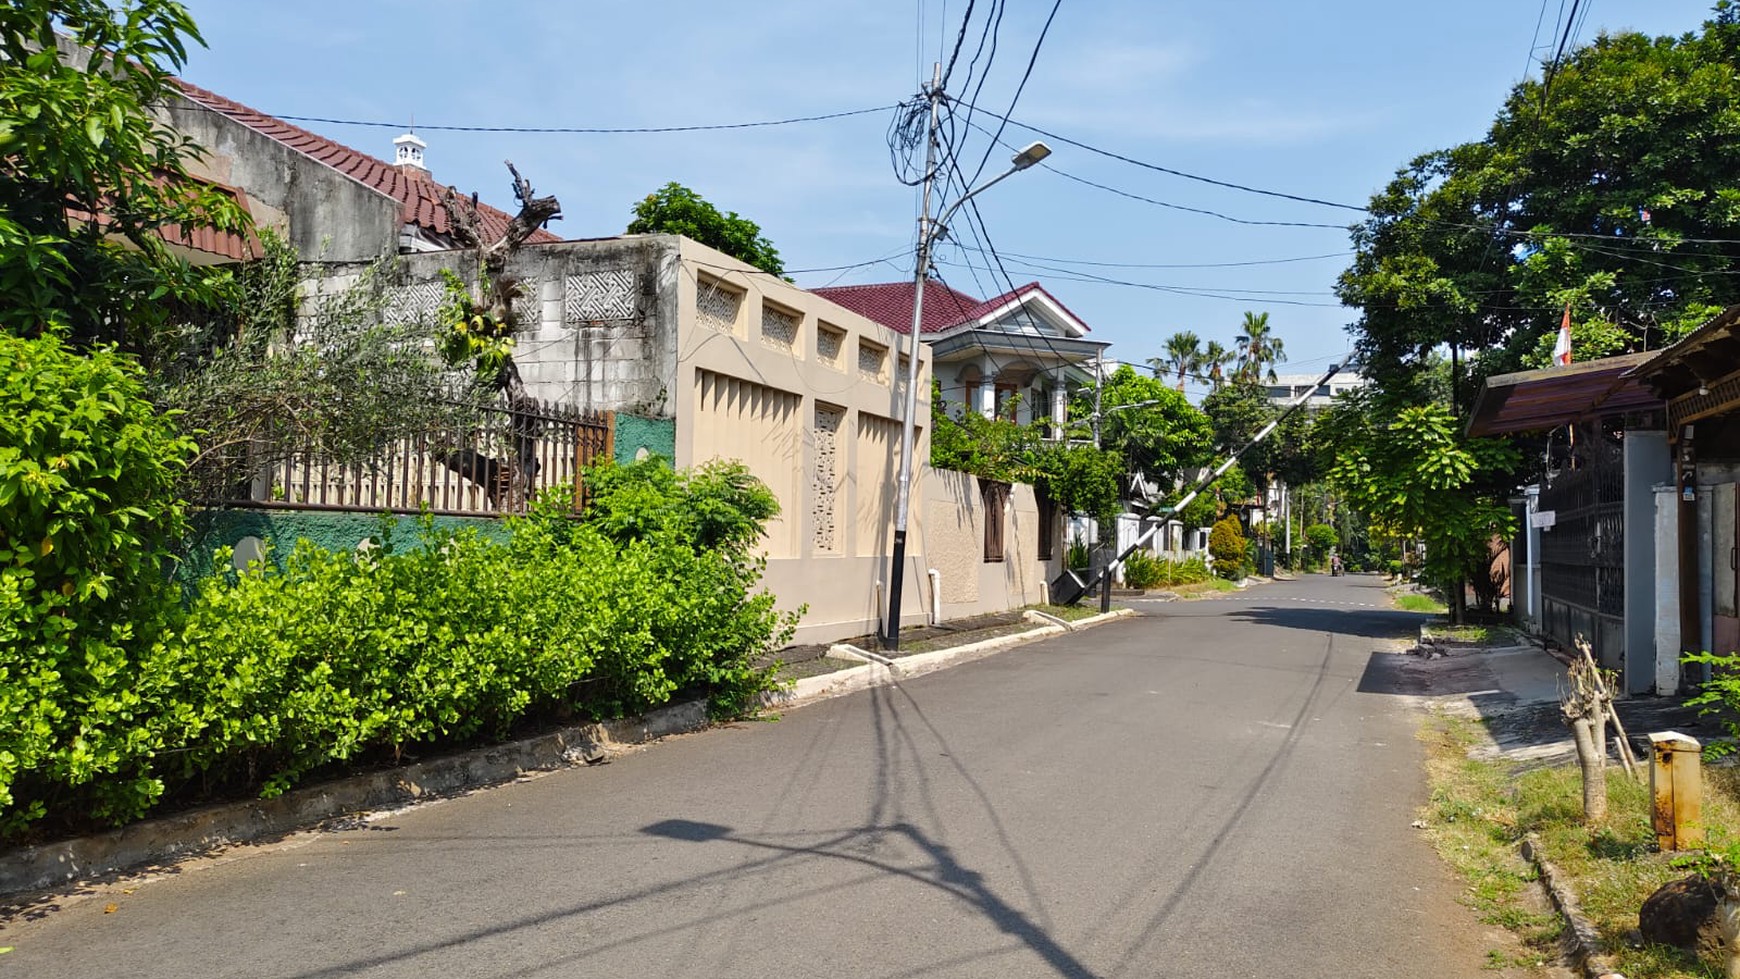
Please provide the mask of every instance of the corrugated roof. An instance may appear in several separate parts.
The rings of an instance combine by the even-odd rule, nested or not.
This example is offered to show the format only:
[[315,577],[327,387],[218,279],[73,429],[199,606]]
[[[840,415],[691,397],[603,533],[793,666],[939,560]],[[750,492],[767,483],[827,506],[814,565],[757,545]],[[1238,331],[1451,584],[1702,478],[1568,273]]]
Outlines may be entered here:
[[1626,373],[1651,358],[1652,353],[1635,353],[1555,367],[1488,377],[1477,395],[1468,426],[1469,436],[1508,434],[1552,428],[1595,415],[1609,415],[1643,408],[1658,407],[1663,403],[1644,383]]
[[[453,230],[442,202],[447,190],[425,171],[400,167],[251,108],[177,78],[176,82],[187,98],[401,202],[403,222],[444,236]],[[486,241],[499,239],[513,216],[480,202],[477,209],[482,232]],[[531,244],[561,241],[561,237],[545,229],[539,229],[526,240]]]

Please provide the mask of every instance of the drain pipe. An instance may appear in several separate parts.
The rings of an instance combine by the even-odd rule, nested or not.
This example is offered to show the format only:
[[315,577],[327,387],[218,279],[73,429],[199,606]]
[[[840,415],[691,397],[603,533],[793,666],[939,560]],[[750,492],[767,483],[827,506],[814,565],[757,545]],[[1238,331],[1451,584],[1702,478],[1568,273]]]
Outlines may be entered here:
[[930,581],[931,593],[931,622],[933,626],[940,624],[941,605],[940,600],[940,587],[941,575],[939,569],[931,568],[927,572]]

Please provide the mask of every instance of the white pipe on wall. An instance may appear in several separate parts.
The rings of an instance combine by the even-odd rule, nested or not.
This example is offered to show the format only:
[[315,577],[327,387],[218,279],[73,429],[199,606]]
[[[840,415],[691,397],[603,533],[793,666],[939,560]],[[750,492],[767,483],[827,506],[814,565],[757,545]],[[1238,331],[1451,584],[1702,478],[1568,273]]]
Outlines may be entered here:
[[927,571],[931,587],[931,622],[932,626],[940,624],[940,583],[941,577],[939,569],[931,568]]

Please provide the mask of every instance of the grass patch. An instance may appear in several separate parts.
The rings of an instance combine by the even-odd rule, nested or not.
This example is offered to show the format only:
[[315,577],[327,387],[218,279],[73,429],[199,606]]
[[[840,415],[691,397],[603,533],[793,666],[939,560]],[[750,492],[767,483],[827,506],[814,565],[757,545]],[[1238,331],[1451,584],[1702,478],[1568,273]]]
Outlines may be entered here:
[[[1536,875],[1517,851],[1522,838],[1533,832],[1540,838],[1542,853],[1563,872],[1619,970],[1632,979],[1713,979],[1723,974],[1717,966],[1669,948],[1636,948],[1637,909],[1656,888],[1688,873],[1655,852],[1647,785],[1614,768],[1608,774],[1609,816],[1605,827],[1592,832],[1581,823],[1581,778],[1575,765],[1527,770],[1505,762],[1473,760],[1466,753],[1479,734],[1474,721],[1440,715],[1430,719],[1419,734],[1426,744],[1430,799],[1423,815],[1431,841],[1442,857],[1469,882],[1464,901],[1486,922],[1510,928],[1530,948],[1551,958],[1562,926],[1557,915],[1530,909],[1522,890]],[[1704,818],[1712,836],[1734,838],[1740,819],[1729,772],[1707,771]]]
[[1447,605],[1427,595],[1411,593],[1393,594],[1392,599],[1397,607],[1404,611],[1434,614],[1444,614],[1447,610]]
[[1173,587],[1166,589],[1184,598],[1200,597],[1204,595],[1237,591],[1238,587],[1234,582],[1218,578],[1214,578],[1203,582]]

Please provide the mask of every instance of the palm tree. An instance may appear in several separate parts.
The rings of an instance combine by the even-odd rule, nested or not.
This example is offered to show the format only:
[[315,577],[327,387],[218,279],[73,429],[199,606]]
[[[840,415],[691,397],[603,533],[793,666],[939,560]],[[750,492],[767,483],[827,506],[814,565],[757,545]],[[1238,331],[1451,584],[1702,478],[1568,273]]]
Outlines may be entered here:
[[1198,366],[1217,389],[1225,383],[1225,370],[1234,361],[1235,353],[1225,347],[1218,341],[1210,340],[1203,349]]
[[1171,336],[1165,343],[1166,358],[1149,358],[1147,362],[1158,374],[1163,371],[1176,372],[1179,392],[1184,392],[1186,375],[1199,370],[1202,365],[1201,339],[1191,331],[1181,331]]
[[1286,361],[1283,341],[1273,333],[1268,323],[1268,312],[1256,313],[1247,312],[1240,327],[1241,333],[1236,337],[1238,364],[1235,374],[1239,379],[1252,383],[1260,382],[1265,376],[1271,383],[1278,379],[1273,365]]

